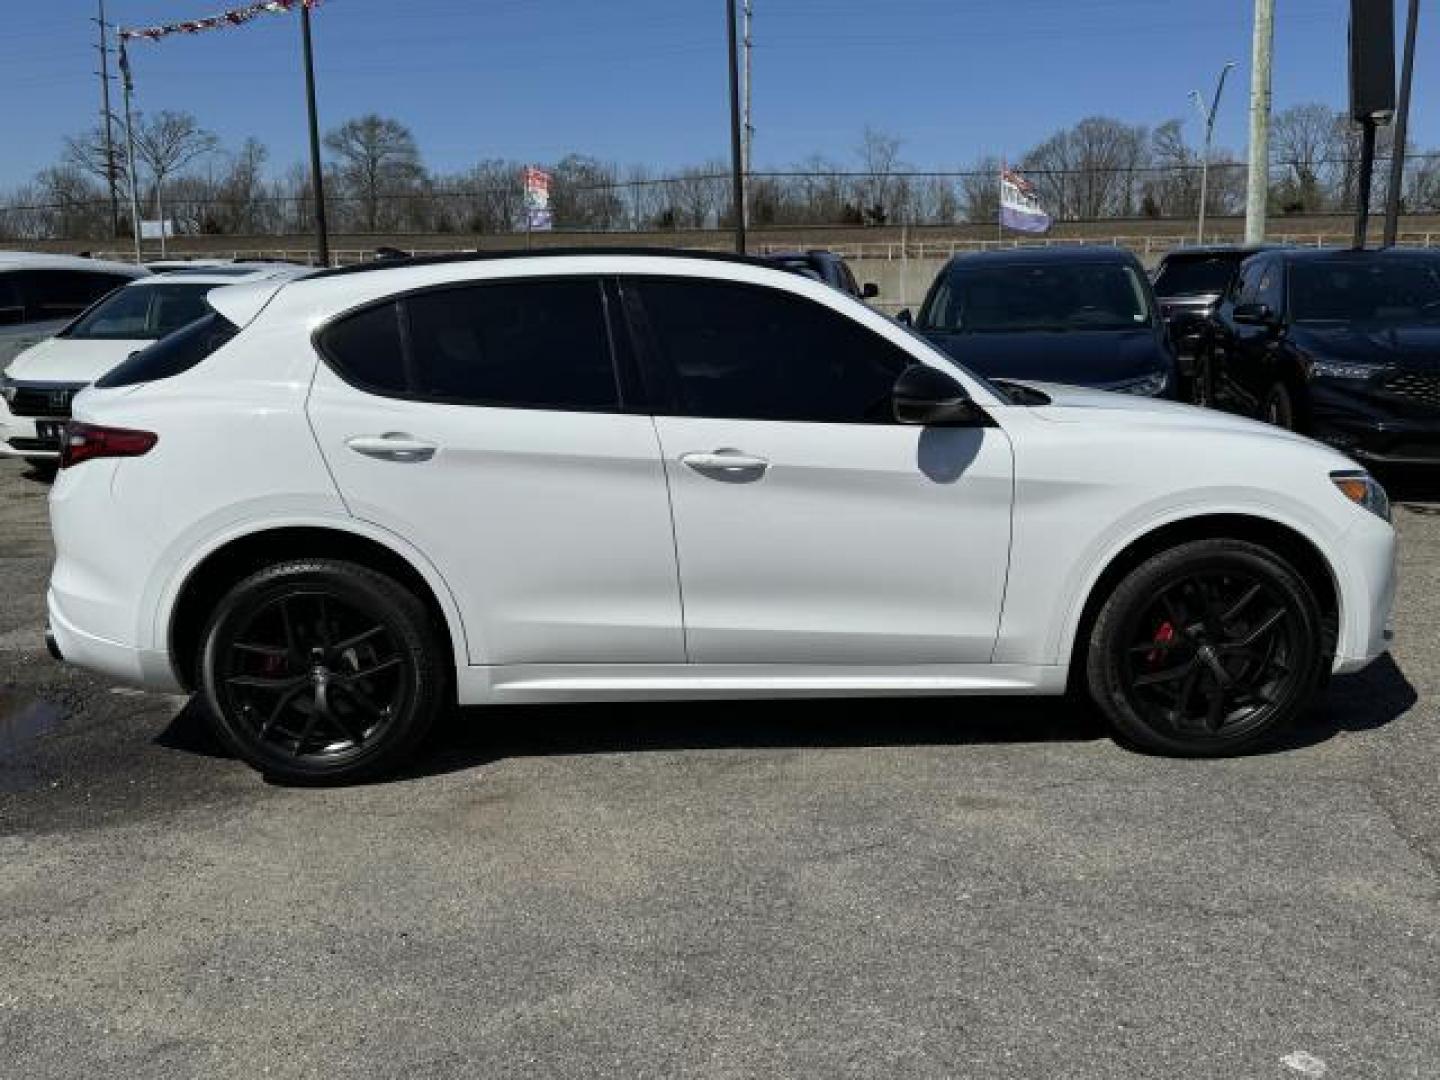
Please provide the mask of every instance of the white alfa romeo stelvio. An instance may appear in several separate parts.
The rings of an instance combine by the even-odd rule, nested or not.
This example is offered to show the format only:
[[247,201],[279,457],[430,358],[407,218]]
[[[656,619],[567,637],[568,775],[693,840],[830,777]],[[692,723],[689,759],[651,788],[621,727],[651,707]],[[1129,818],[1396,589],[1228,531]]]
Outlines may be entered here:
[[51,649],[64,659],[153,690],[198,692],[223,741],[262,772],[289,780],[356,779],[396,769],[441,712],[456,705],[664,699],[1089,693],[1124,742],[1165,754],[1218,755],[1247,749],[1295,718],[1333,673],[1359,670],[1388,648],[1395,540],[1384,490],[1340,453],[1280,429],[1193,407],[1096,391],[985,381],[878,312],[820,283],[747,259],[680,252],[571,252],[401,260],[213,290],[206,316],[139,352],[77,397],[50,503],[57,556],[48,597]]

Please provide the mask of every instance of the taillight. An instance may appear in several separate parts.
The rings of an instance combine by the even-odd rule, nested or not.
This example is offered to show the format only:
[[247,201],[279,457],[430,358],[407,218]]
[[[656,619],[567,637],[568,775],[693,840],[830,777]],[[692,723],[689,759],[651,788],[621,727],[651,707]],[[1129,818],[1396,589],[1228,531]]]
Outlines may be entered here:
[[148,452],[159,440],[155,433],[138,430],[96,425],[72,421],[66,424],[60,452],[60,468],[68,468],[94,458],[141,456]]

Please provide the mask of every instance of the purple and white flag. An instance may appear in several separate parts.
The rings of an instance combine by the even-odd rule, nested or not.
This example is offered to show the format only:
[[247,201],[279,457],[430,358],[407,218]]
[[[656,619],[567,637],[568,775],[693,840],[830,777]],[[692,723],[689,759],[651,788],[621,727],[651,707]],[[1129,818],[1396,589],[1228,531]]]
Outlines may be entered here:
[[1017,173],[1002,167],[1000,175],[1000,224],[1009,229],[1031,233],[1045,233],[1051,225],[1051,217],[1041,208],[1033,186]]

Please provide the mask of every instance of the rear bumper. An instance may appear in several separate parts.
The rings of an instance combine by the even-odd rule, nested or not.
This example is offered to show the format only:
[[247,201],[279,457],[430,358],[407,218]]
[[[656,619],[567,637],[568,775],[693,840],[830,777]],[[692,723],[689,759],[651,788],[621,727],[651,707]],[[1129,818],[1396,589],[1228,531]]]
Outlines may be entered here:
[[77,624],[67,612],[65,598],[52,586],[47,593],[48,627],[46,633],[47,648],[55,658],[96,672],[123,683],[155,691],[178,693],[184,691],[175,678],[167,654],[108,639],[87,631]]

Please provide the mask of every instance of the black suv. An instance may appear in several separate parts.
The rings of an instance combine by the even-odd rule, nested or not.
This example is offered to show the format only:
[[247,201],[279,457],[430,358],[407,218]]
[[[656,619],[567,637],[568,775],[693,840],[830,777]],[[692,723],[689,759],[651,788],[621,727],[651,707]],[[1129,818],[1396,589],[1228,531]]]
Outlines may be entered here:
[[[1134,255],[1120,248],[1036,248],[956,255],[939,272],[913,322],[915,329],[967,367],[992,378],[1050,381],[1155,397],[1176,397],[1176,358],[1167,330],[1158,313],[1148,277]],[[911,323],[908,310],[897,317]]]
[[879,295],[878,287],[872,283],[858,284],[844,258],[833,252],[822,250],[769,253],[761,257],[782,268],[823,282],[842,292],[860,299],[871,299]]
[[1236,280],[1211,318],[1197,376],[1203,397],[1311,435],[1365,462],[1440,465],[1440,253],[1398,249],[1379,250],[1276,250],[1246,259]]
[[1194,359],[1200,350],[1206,325],[1217,304],[1230,291],[1243,260],[1269,247],[1224,245],[1183,248],[1172,251],[1163,256],[1153,275],[1153,286],[1162,316],[1168,324],[1178,355],[1182,377],[1192,377]]

